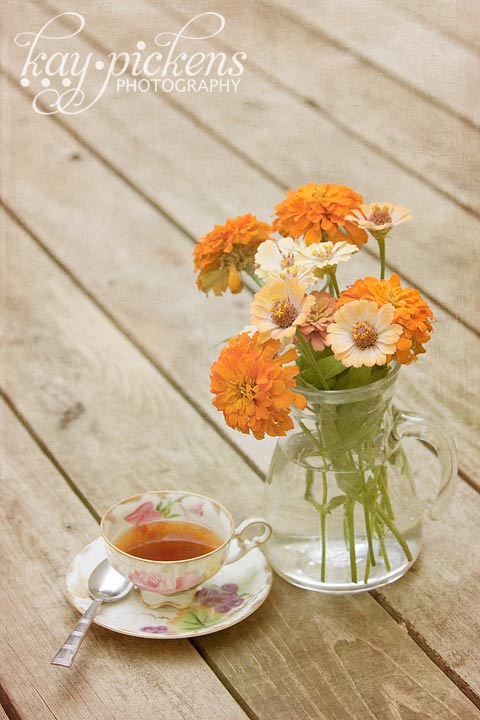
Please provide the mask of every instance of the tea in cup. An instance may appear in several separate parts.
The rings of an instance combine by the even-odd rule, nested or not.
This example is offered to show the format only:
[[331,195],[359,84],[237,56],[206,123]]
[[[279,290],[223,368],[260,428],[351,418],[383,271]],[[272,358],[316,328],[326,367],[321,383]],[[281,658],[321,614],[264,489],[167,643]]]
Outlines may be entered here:
[[[177,491],[152,491],[122,500],[113,505],[103,516],[100,527],[110,564],[122,575],[130,580],[139,589],[143,603],[151,609],[170,604],[182,609],[190,606],[200,585],[208,580],[220,570],[223,565],[237,561],[250,550],[266,542],[271,534],[271,527],[268,522],[260,518],[249,518],[235,528],[232,516],[221,504],[210,498],[193,493]],[[247,530],[255,526],[261,528],[260,534],[248,539]],[[229,556],[231,540],[236,540],[238,550]]]

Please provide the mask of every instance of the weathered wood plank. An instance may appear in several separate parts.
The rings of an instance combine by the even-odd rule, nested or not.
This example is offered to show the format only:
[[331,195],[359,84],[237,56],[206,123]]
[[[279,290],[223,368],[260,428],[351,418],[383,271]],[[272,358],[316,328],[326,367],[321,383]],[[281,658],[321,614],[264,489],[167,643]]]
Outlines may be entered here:
[[476,50],[480,50],[480,6],[476,0],[436,0],[434,7],[429,0],[417,0],[413,3],[408,0],[387,0],[403,10],[413,13],[427,24],[437,28],[445,33],[453,36],[457,42],[471,44]]
[[[208,301],[196,291],[191,281],[190,246],[181,235],[126,189],[57,128],[52,127],[49,137],[51,144],[50,161],[41,165],[42,172],[50,174],[51,168],[56,168],[59,186],[70,189],[50,203],[51,213],[39,213],[47,199],[37,189],[32,193],[24,189],[23,203],[18,207],[16,199],[22,186],[12,177],[12,194],[15,204],[35,230],[39,229],[51,249],[60,255],[63,262],[73,268],[88,288],[113,312],[120,322],[181,383],[187,372],[189,379],[187,390],[205,411],[209,412],[208,365],[216,351],[209,348],[217,338],[226,336],[242,325],[247,311],[247,299],[225,297],[220,301]],[[465,641],[458,629],[463,626],[463,616],[458,616],[459,626],[451,613],[451,597],[444,601],[434,617],[423,603],[424,592],[445,598],[445,583],[455,598],[465,586],[465,576],[452,585],[451,577],[457,566],[470,572],[457,556],[451,558],[451,547],[443,524],[427,528],[432,557],[438,557],[438,562],[422,565],[422,579],[415,575],[415,584],[405,593],[401,592],[402,583],[386,590],[386,598],[393,591],[392,607],[404,616],[428,639],[428,643],[446,656],[458,656],[457,644],[463,646]],[[412,381],[405,402],[407,407],[413,406],[412,398],[417,395],[417,408],[424,411],[425,400],[418,396],[418,387],[424,387],[433,378],[440,389],[443,381],[437,374],[443,366],[439,356],[436,363],[422,362],[424,377],[421,386]],[[30,159],[30,167],[37,167],[36,158],[44,157],[46,153],[36,153],[26,137],[38,137],[26,119],[32,115],[14,115],[14,122],[27,133],[20,143]],[[74,208],[74,196],[82,196],[95,217],[103,217],[102,243],[98,243],[96,227],[85,225],[86,218]],[[265,467],[272,447],[247,441],[241,447]],[[451,521],[452,533],[457,526],[463,528],[468,538],[476,528],[474,517],[465,520],[457,503]],[[163,311],[162,298],[175,296],[175,287],[181,287],[185,305],[167,313]],[[120,206],[129,208],[128,215],[120,217],[109,208],[111,197],[100,189],[107,188]],[[191,327],[195,317],[200,331],[192,331],[178,340],[178,325]],[[462,606],[466,613],[475,612],[470,603],[476,594],[473,587]],[[452,635],[446,636],[443,632],[446,617],[452,629]],[[63,230],[67,223],[79,231],[68,233],[68,239]],[[211,419],[221,424],[221,417],[211,408]],[[469,499],[468,504],[474,514],[478,512],[477,504]],[[80,153],[83,159],[72,163],[67,159]],[[23,177],[29,187],[38,188],[38,184]],[[129,254],[132,238],[136,238],[135,251]],[[178,342],[170,343],[167,339],[175,334]],[[428,483],[428,471],[419,474]],[[168,242],[158,243],[158,237],[169,238]],[[91,254],[95,252],[96,262],[90,263]],[[92,246],[81,240],[91,237]],[[238,441],[244,438],[237,434],[231,440]],[[447,408],[452,397],[443,400]],[[459,544],[459,552],[463,553],[464,544]],[[141,222],[141,236],[136,230]]]
[[[479,295],[468,290],[475,285],[474,268],[469,258],[475,253],[479,224],[475,218],[399,168],[335,127],[312,109],[292,101],[291,95],[251,74],[240,87],[241,111],[229,94],[217,94],[213,104],[209,95],[196,94],[178,95],[175,100],[196,113],[193,119],[180,115],[170,103],[159,102],[155,93],[141,95],[116,93],[112,86],[100,104],[79,116],[60,118],[98,148],[99,152],[157,202],[183,227],[197,237],[227,214],[239,214],[248,209],[270,214],[272,206],[279,198],[272,185],[268,194],[261,193],[251,167],[199,128],[195,120],[197,115],[230,145],[236,144],[241,155],[249,157],[249,162],[275,176],[280,184],[292,187],[312,179],[335,180],[361,189],[367,198],[384,199],[386,187],[391,197],[412,209],[416,222],[402,226],[401,240],[389,243],[389,259],[392,267],[398,269],[415,285],[419,285],[441,304],[453,309],[456,315],[478,329]],[[111,9],[102,13],[96,8],[89,27],[92,34],[103,33],[112,46],[133,46],[142,28],[159,26],[158,9],[139,5],[131,23],[112,21]],[[7,65],[17,74],[24,54],[16,47],[7,58]],[[222,209],[214,194],[220,189],[229,201],[229,210]],[[50,15],[35,8],[31,21],[44,22]],[[175,138],[175,144],[159,142],[159,123],[164,137]],[[288,107],[288,125],[278,107]],[[462,237],[462,252],[458,253],[458,244],[450,239]],[[84,54],[91,48],[80,42],[78,46]],[[140,137],[144,139],[144,160],[138,161],[142,156]],[[171,21],[160,27],[173,27]],[[131,116],[137,118],[132,128]]]
[[[215,494],[233,508],[237,516],[258,510],[262,486],[257,477],[130,344],[105,319],[101,313],[18,227],[7,221],[2,238],[6,251],[6,276],[5,390],[99,513],[113,498],[154,485],[168,487],[182,485]],[[331,599],[297,590],[276,579],[274,593],[266,605],[243,626],[223,633],[215,642],[226,643],[230,636],[229,663],[208,641],[198,640],[198,646],[257,717],[297,720],[306,716],[325,720],[368,717],[397,720],[400,711],[420,718],[465,720],[480,717],[479,712],[370,596]],[[65,412],[74,402],[86,409],[72,423],[64,425]],[[369,667],[372,673],[366,682],[359,670]],[[35,274],[36,282],[27,289],[27,280]]]
[[[24,720],[41,720],[48,718],[59,720],[111,720],[150,715],[153,706],[159,715],[174,719],[190,717],[246,720],[247,717],[205,662],[188,642],[156,643],[118,635],[95,626],[90,631],[72,668],[67,670],[50,665],[51,658],[70,631],[78,616],[65,598],[64,573],[73,555],[98,534],[98,524],[4,403],[0,400],[0,423],[3,445],[1,463],[2,507],[0,529],[0,541],[2,549],[2,582],[0,590],[2,633],[0,644],[0,682],[16,718]],[[18,331],[16,340],[21,345],[29,340]]]
[[[20,92],[11,90],[11,124],[17,128],[15,135],[5,139],[16,162],[11,164],[5,199],[46,244],[115,315],[120,322],[178,383],[182,384],[182,367],[192,357],[196,358],[186,393],[221,425],[221,417],[211,406],[208,385],[208,368],[219,350],[213,345],[237,332],[248,320],[248,296],[205,299],[194,287],[190,243],[146,203],[139,199],[54,123],[33,113]],[[479,446],[480,409],[471,396],[480,385],[478,364],[465,360],[476,355],[479,339],[438,307],[433,308],[439,321],[427,356],[402,374],[402,402],[410,409],[426,412],[451,429],[458,442],[462,469],[476,477]],[[185,210],[181,217],[190,227],[211,225],[239,212],[238,196],[222,183],[210,184],[210,204],[217,209],[216,221],[212,219],[213,209],[184,202]],[[243,209],[253,207],[260,217],[267,217],[277,191],[274,183],[248,172],[249,183],[240,192],[249,194]],[[153,152],[137,143],[128,158],[132,171],[142,175],[147,165],[151,174],[150,188],[155,183]],[[228,433],[235,443],[248,452],[264,470],[272,444],[264,446],[237,433]],[[378,262],[361,252],[342,274],[345,283],[356,275],[378,274]],[[217,147],[220,165],[211,161],[218,174],[222,165],[228,165],[226,172],[242,177],[242,164]],[[181,300],[175,313],[165,313],[160,301],[162,296],[177,297],[181,287]],[[180,343],[159,343],[158,337],[168,338],[180,328],[188,328]],[[193,175],[202,178],[202,161],[191,154]],[[205,341],[206,317],[210,325],[210,337]],[[125,155],[125,149],[114,156],[120,162]],[[45,175],[52,178],[50,185],[40,181]],[[182,173],[184,163],[180,159],[177,172]],[[115,208],[129,208],[119,215]],[[474,281],[462,289],[468,293]],[[197,203],[192,188],[191,201]]]
[[480,100],[475,90],[478,67],[478,54],[472,49],[419,20],[413,15],[380,0],[366,0],[353,4],[345,0],[330,2],[299,0],[293,5],[287,0],[274,0],[273,6],[280,6],[307,24],[378,67],[390,76],[415,89],[425,97],[430,98],[454,114],[477,126],[480,124]]
[[[294,20],[280,8],[254,0],[246,0],[236,9],[233,17],[227,14],[227,26],[217,45],[225,44],[231,48],[241,47],[248,55],[247,68],[254,66],[276,84],[286,89],[301,102],[293,117],[290,102],[288,117],[293,129],[298,127],[297,115],[305,111],[304,103],[316,105],[316,111],[352,136],[395,162],[410,174],[424,181],[463,206],[479,214],[480,202],[471,179],[480,174],[479,153],[472,149],[480,149],[480,136],[478,131],[389,77],[376,67],[364,61],[317,32],[314,27]],[[190,18],[201,9],[225,11],[225,3],[220,0],[200,4],[195,0],[187,0],[181,4],[170,2],[172,17]],[[149,11],[159,17],[158,24],[166,25],[165,8],[152,7]],[[196,98],[188,97],[190,109],[205,105]],[[198,113],[211,115],[215,112],[209,104]],[[257,114],[266,102],[259,91]],[[285,100],[279,105],[271,99],[268,104],[276,109],[285,105]],[[245,77],[244,83],[251,90],[252,77]],[[317,143],[324,150],[320,126]],[[99,20],[103,29],[102,15],[91,22],[97,27]],[[107,43],[108,37],[106,27],[101,39]],[[292,145],[288,145],[283,154],[291,154]],[[270,118],[264,118],[265,125],[270,128]]]

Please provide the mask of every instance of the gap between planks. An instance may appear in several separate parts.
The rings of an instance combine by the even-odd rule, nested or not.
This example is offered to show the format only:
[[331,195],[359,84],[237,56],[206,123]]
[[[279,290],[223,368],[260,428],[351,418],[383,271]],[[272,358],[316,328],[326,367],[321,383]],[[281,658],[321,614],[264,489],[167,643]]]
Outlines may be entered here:
[[[170,222],[178,227],[179,227],[178,223],[177,223],[168,216],[168,214],[163,211],[155,202],[151,202],[149,198],[147,197],[140,191],[140,194],[148,201],[158,210],[169,219]],[[123,180],[129,184],[130,186],[131,187],[138,192],[137,188],[131,184],[128,180],[128,178],[123,177],[119,172],[114,170],[114,172],[121,177],[122,181]],[[82,145],[87,146],[90,150],[91,152],[91,147],[89,146],[84,142],[80,139],[79,141]],[[61,266],[64,271],[66,271],[66,269],[60,265],[62,264],[54,258],[57,264]],[[90,298],[91,296],[82,286],[82,290],[84,293],[85,291]],[[160,368],[154,363],[157,370],[158,370],[161,372],[162,372],[161,368]],[[111,165],[110,167],[109,163],[104,163],[110,168],[108,169],[112,170]],[[141,348],[139,348],[144,355],[145,355],[145,351]],[[167,378],[174,386],[175,384],[176,383],[172,383],[171,379],[167,377]],[[186,233],[187,236],[191,238],[192,236],[188,233]],[[75,136],[78,141],[78,137],[76,137],[74,133],[69,133]],[[182,228],[178,228],[182,230],[182,232],[184,232],[186,231]],[[103,312],[106,312],[104,308],[101,308]],[[126,334],[124,330],[121,330],[123,334]],[[236,452],[239,452],[237,448],[235,448]],[[43,246],[43,250],[47,252],[45,249]],[[71,273],[69,273],[70,277],[72,277]],[[101,307],[97,302],[96,304],[100,307]],[[97,153],[93,153],[99,157],[97,154]],[[52,257],[50,253],[49,253],[51,257]],[[39,242],[38,240],[35,241]],[[135,345],[137,344],[135,343],[134,343]],[[199,409],[197,408],[196,408],[197,410]],[[441,668],[442,670],[444,669],[442,668]],[[222,143],[225,144],[227,143]]]
[[[278,88],[315,110],[333,126],[376,154],[397,166],[405,172],[467,213],[476,220],[480,220],[480,213],[466,203],[461,202],[456,196],[386,151],[360,134],[356,133],[333,114],[321,108],[314,99],[298,93],[291,87],[257,65],[254,61],[250,60],[250,64],[256,74],[274,87]],[[172,94],[154,95],[157,99],[168,104],[185,117],[191,120],[208,135],[226,147],[244,162],[285,192],[290,187],[239,148],[234,145],[195,114],[173,99]],[[131,180],[113,167],[106,158],[97,155],[110,169],[115,172],[146,199],[150,202],[172,222],[195,242],[195,238],[152,199],[145,195],[142,190],[134,185]],[[480,337],[480,329],[458,315],[438,298],[434,302],[456,320]],[[111,51],[84,28],[82,35],[91,47],[106,55]],[[338,45],[333,37],[326,35],[324,39],[331,44],[356,57],[355,52],[348,46]],[[390,262],[388,266],[391,271],[403,276],[411,286],[415,284],[408,275]],[[86,143],[55,115],[50,116],[56,120],[80,142],[92,150],[91,146]],[[301,27],[307,27],[297,16],[292,18],[280,8],[275,8],[276,13],[283,14]],[[43,0],[39,6],[52,12],[58,12],[58,8]],[[357,57],[361,61],[387,75],[383,70],[367,59]],[[214,44],[223,49],[231,49],[229,45],[215,38]],[[175,8],[169,6],[170,11],[181,20],[186,19]],[[363,250],[372,257],[378,257],[367,245]],[[8,71],[2,70],[13,85],[17,84]],[[72,27],[68,20],[60,20],[61,24],[68,28]],[[424,296],[433,301],[432,295],[422,290]],[[150,0],[145,1],[155,8],[155,3]],[[308,28],[313,32],[317,32],[317,28]],[[414,91],[410,86],[406,85],[407,89]],[[29,96],[28,90],[22,89]],[[266,2],[267,7],[271,6]]]
[[[4,390],[0,386],[0,396],[18,421],[24,428],[34,442],[63,478],[76,497],[80,500],[98,524],[101,517],[78,487],[41,438]],[[218,678],[226,690],[251,720],[260,720],[258,716],[235,689],[227,678],[219,670],[217,664],[211,661],[207,653],[201,651],[200,646],[192,640],[187,640],[206,664]],[[21,720],[21,716],[13,705],[5,689],[0,683],[0,720],[2,720],[2,706],[9,709],[9,713],[5,716],[12,720]],[[60,263],[38,242],[41,248],[62,272],[66,272],[68,276],[76,285],[102,313],[104,310],[76,280],[69,272],[64,270]],[[37,241],[24,226],[20,225],[27,232],[34,242]],[[116,323],[112,321],[119,332],[125,334]],[[143,354],[140,348],[133,343],[138,351]],[[41,701],[45,702],[43,696]]]
[[[267,0],[262,0],[263,4],[270,8],[273,11],[281,14],[294,24],[312,31],[320,37],[336,47],[348,53],[353,57],[379,72],[389,79],[437,107],[443,111],[463,122],[474,130],[478,130],[480,126],[475,122],[465,115],[456,111],[449,105],[409,83],[400,76],[385,67],[378,64],[362,52],[325,31],[310,25],[299,15],[289,9],[273,5]],[[148,4],[153,4],[155,0],[147,0]]]
[[[480,219],[480,213],[472,206],[459,200],[457,196],[447,190],[427,176],[418,171],[371,140],[356,132],[333,113],[321,107],[317,101],[313,98],[298,92],[291,86],[262,68],[253,60],[249,57],[249,65],[257,75],[302,103],[312,108],[332,125],[353,139],[357,141],[383,158],[399,167],[412,177],[418,180],[462,209],[476,219]],[[360,62],[373,68],[393,81],[402,85],[409,91],[419,95],[410,85],[388,75],[383,69],[364,57],[355,53],[348,45],[343,45],[334,38],[302,22],[298,18],[286,13],[280,8],[274,9],[299,26],[317,34],[329,44],[355,57]],[[168,94],[164,99],[186,115],[195,119],[204,130],[206,125],[198,120],[196,116],[178,104]],[[85,36],[91,45],[104,52],[109,52],[106,48],[84,30]],[[231,46],[216,37],[212,43],[224,50],[232,50]],[[274,176],[247,157],[248,162],[270,179]],[[245,159],[244,155],[221,137],[222,142],[236,152],[241,157]],[[172,6],[169,10],[184,22],[185,17]],[[208,127],[209,132],[218,140],[218,136]],[[153,0],[145,0],[149,4],[155,7]],[[465,122],[464,117],[458,116],[460,122]],[[442,107],[442,111],[452,115],[448,110]],[[431,102],[431,97],[421,96]],[[281,184],[282,189],[288,189],[285,185]],[[277,179],[273,177],[273,181],[279,184]],[[474,130],[479,128],[473,125]],[[265,4],[270,7],[267,1]]]
[[[159,203],[106,158],[88,141],[60,119],[59,115],[48,115],[55,122],[106,167],[151,206],[187,237],[194,245],[198,239],[185,227],[180,223]],[[183,109],[179,110],[190,119],[194,119],[196,123],[204,129],[206,133],[225,146],[247,164],[284,191],[289,189],[287,185],[283,183],[252,161],[241,151],[231,146],[205,126],[193,115]],[[450,307],[443,303],[440,298],[433,298],[429,292],[422,289],[423,296],[446,312],[451,317],[480,338],[480,329],[455,313]],[[411,280],[408,274],[401,270],[394,264],[387,262],[387,269],[402,276],[410,285],[415,286],[415,281]],[[9,71],[1,67],[0,74],[4,76],[13,87],[17,87],[16,81]],[[365,245],[364,252],[373,258],[377,258],[376,254]],[[30,100],[32,96],[26,89],[20,88],[21,92]],[[0,197],[0,203],[7,207],[4,200]],[[12,209],[8,208],[9,212],[13,213]]]
[[[5,209],[10,216],[29,236],[50,259],[61,272],[67,275],[75,285],[97,308],[145,359],[178,391],[178,385],[149,354],[146,350],[131,337],[130,333],[123,328],[110,313],[83,285],[25,224],[17,216],[9,207],[2,202]],[[480,699],[435,650],[430,647],[420,633],[416,632],[411,624],[385,600],[379,597],[378,593],[372,590],[369,594],[397,624],[405,628],[413,641],[422,651],[439,669],[465,696],[473,704],[480,709]],[[0,389],[0,393],[19,421],[42,451],[59,471],[69,486],[98,522],[99,516],[78,488],[73,480],[64,469],[5,392]],[[252,720],[258,720],[257,716],[241,698],[219,670],[215,662],[205,653],[201,652],[194,641],[189,641],[214,673],[218,676],[226,690]],[[265,476],[254,464],[243,451],[233,444],[231,440],[223,435],[219,427],[184,393],[180,389],[181,394],[187,401],[230,446],[241,458],[247,462],[263,481]]]
[[[127,328],[123,326],[104,304],[99,301],[96,297],[77,277],[43,242],[6,202],[0,196],[0,204],[8,214],[31,238],[43,251],[72,281],[109,320],[168,382],[174,387],[177,392],[193,406],[200,416],[212,426],[224,441],[238,453],[246,463],[259,477],[263,482],[265,478],[265,473],[245,451],[233,442],[230,436],[222,430],[222,426],[214,423],[208,414],[198,402],[194,400],[166,369],[160,364],[145,346],[137,341]],[[37,442],[55,465],[67,482],[71,482],[66,472],[58,463],[47,447],[31,427],[28,432],[37,437]],[[464,469],[458,468],[458,475],[477,492],[480,492],[480,488],[477,482]],[[72,484],[72,489],[76,492],[84,504],[88,506],[92,514],[99,520],[95,511],[86,498]],[[14,411],[17,416],[20,416],[10,399],[0,387],[0,394]],[[161,212],[170,222],[170,219],[154,201],[149,201],[156,211]],[[176,227],[190,239],[193,240],[192,236],[178,225],[174,223]],[[140,189],[139,193],[143,199],[148,200]],[[28,427],[28,421],[23,418],[24,425]],[[123,176],[119,174],[119,178],[123,180]],[[252,289],[247,290],[253,294]]]
[[388,601],[384,596],[383,598],[378,591],[373,590],[369,593],[397,623],[405,628],[412,639],[450,680],[454,683],[473,704],[480,709],[480,699],[467,683],[445,660],[436,650],[432,648],[423,636],[413,626],[408,620],[403,618]]
[[[412,7],[411,0],[384,0],[391,6],[401,10],[428,26],[435,29],[446,37],[458,43],[463,45],[468,49],[479,54],[480,48],[478,44],[464,36],[459,28],[455,31],[446,23],[446,18],[444,23],[438,20],[440,7],[436,7],[437,14],[432,13],[430,4],[427,12],[423,2],[417,3]],[[475,24],[476,18],[471,17],[472,24]],[[454,9],[462,12],[463,8],[459,7]]]
[[[227,434],[223,432],[221,427],[214,423],[199,403],[192,399],[185,390],[174,378],[155,358],[145,346],[137,341],[126,327],[121,324],[104,304],[99,301],[77,277],[43,242],[4,200],[0,196],[0,204],[19,227],[23,229],[28,235],[55,264],[96,307],[110,322],[150,364],[195,410],[216,432],[223,440],[239,454],[246,463],[259,477],[263,482],[264,474],[252,459],[237,446]],[[58,469],[68,482],[72,482],[63,468],[59,464]],[[9,405],[14,408],[13,403],[0,387],[0,395],[4,395]],[[75,490],[84,504],[89,505],[88,500]],[[90,510],[99,522],[100,518],[90,505]],[[49,451],[39,437],[39,441],[45,448],[45,452],[49,455]],[[16,416],[20,417],[19,413],[14,409]],[[186,232],[177,226],[181,232]],[[25,426],[28,430],[28,422]],[[162,212],[159,208],[154,208]]]
[[0,720],[22,720],[18,712],[12,703],[9,697],[2,684],[0,684]]

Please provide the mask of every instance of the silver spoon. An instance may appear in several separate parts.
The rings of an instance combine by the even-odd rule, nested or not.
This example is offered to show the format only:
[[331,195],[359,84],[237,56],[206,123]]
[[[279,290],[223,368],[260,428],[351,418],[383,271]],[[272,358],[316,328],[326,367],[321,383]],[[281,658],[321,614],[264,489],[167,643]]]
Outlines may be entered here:
[[94,599],[65,642],[51,661],[52,664],[68,667],[72,665],[75,656],[102,602],[113,602],[125,597],[134,585],[113,569],[106,558],[92,572],[89,578],[88,585],[89,593]]

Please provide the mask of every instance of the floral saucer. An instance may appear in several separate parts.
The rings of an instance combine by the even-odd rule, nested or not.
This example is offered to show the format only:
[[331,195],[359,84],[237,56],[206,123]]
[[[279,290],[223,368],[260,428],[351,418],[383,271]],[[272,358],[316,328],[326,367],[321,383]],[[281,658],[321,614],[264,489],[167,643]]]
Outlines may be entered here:
[[[236,562],[225,566],[198,590],[193,604],[187,610],[179,610],[171,605],[152,610],[142,604],[138,590],[134,590],[123,599],[116,602],[102,605],[94,621],[99,625],[123,634],[154,639],[174,639],[194,637],[211,633],[224,629],[241,621],[254,612],[264,601],[268,595],[272,584],[272,572],[262,551],[254,548],[245,556]],[[67,573],[66,582],[68,598],[75,608],[81,612],[86,610],[91,601],[88,591],[88,579],[95,566],[107,557],[102,538],[98,538],[76,555]],[[232,540],[229,552],[233,555],[237,550],[236,541]]]

